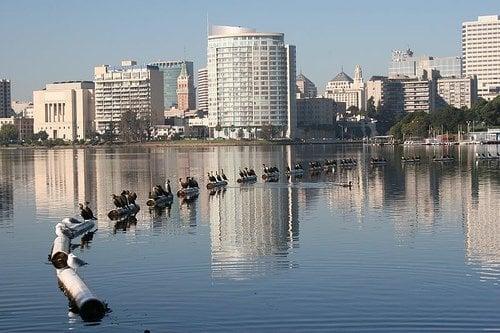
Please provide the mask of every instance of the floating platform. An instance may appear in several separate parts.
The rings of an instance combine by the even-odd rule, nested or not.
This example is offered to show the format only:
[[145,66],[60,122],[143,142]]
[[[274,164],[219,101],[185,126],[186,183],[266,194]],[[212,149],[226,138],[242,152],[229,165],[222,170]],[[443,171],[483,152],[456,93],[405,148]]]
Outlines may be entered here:
[[167,195],[163,195],[159,196],[155,199],[151,198],[147,200],[146,205],[150,207],[151,208],[162,208],[173,202],[173,195],[174,194],[170,193]]
[[199,188],[197,187],[186,187],[188,188],[183,188],[177,191],[177,196],[180,197],[191,197],[198,196],[199,194]]
[[228,182],[224,180],[220,181],[207,183],[206,188],[210,190],[211,189],[218,188],[222,187],[227,186]]
[[256,182],[257,180],[257,175],[249,175],[251,176],[247,176],[242,178],[238,178],[237,181],[239,183],[252,182]]
[[136,215],[139,210],[140,210],[140,206],[137,204],[130,204],[125,207],[121,207],[116,209],[111,210],[108,214],[108,217],[112,220],[116,220],[125,217],[133,215]]

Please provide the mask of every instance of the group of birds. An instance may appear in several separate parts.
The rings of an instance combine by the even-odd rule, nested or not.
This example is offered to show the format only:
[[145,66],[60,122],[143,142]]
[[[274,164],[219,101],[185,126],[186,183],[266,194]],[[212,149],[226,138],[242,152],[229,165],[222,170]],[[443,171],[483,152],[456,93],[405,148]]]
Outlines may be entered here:
[[135,200],[137,199],[137,195],[135,192],[131,192],[127,190],[123,190],[119,196],[115,195],[117,194],[112,194],[113,200],[114,205],[118,208],[121,208],[129,206],[127,205],[135,204]]
[[[301,164],[300,163],[296,163],[293,167],[293,170],[304,170]],[[288,167],[286,168],[289,173],[292,169],[291,170],[290,166],[286,166]]]
[[370,163],[387,163],[387,159],[386,158],[378,157],[374,157],[376,158],[371,157],[370,159]]
[[403,162],[416,162],[421,160],[421,158],[418,154],[417,156],[411,156],[407,157],[403,156],[402,159]]
[[240,167],[239,172],[239,176],[242,178],[246,178],[254,176],[256,176],[256,174],[254,170],[250,168],[250,170],[248,167],[244,167],[243,171]]
[[263,165],[263,170],[265,174],[270,174],[279,173],[279,169],[275,166],[269,167],[264,164]]
[[157,199],[158,197],[172,195],[171,187],[170,184],[170,180],[167,180],[166,185],[166,190],[159,184],[154,186],[152,192],[149,192],[149,198],[152,199]]
[[191,188],[199,188],[197,181],[192,177],[186,177],[186,181],[182,181],[182,178],[179,178],[179,185],[182,189]]
[[213,183],[225,181],[228,181],[228,179],[224,173],[223,169],[221,169],[221,174],[218,173],[218,171],[215,171],[215,176],[213,172],[213,171],[207,173],[209,182]]

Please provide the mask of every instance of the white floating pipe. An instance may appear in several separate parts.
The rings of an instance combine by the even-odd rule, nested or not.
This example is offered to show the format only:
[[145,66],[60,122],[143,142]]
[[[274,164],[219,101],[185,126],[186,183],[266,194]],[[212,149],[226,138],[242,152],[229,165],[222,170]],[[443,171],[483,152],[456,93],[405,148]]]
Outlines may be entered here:
[[81,235],[95,227],[95,222],[92,220],[86,220],[82,222],[73,218],[66,218],[56,225],[56,235],[61,236],[63,235],[71,239],[75,238]]
[[55,267],[60,269],[66,267],[67,267],[67,263],[68,255],[70,251],[70,239],[64,235],[58,237],[54,239],[50,260]]
[[57,277],[60,285],[69,299],[75,304],[78,309],[80,317],[85,321],[97,321],[103,318],[106,311],[106,307],[102,301],[95,297],[87,286],[72,268],[65,268],[63,269],[57,269]]

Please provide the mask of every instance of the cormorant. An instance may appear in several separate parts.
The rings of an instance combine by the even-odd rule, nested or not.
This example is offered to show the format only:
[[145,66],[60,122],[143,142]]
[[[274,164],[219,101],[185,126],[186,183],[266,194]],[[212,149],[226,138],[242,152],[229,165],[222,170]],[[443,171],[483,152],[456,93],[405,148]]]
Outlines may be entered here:
[[228,179],[224,173],[223,169],[221,169],[221,176],[223,180],[227,181]]

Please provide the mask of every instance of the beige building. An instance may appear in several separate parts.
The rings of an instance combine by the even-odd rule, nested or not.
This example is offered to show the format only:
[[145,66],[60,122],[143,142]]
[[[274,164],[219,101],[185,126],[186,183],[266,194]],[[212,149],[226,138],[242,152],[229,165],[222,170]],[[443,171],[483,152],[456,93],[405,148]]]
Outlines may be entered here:
[[199,69],[198,72],[198,84],[196,89],[197,99],[197,107],[198,109],[203,111],[204,112],[208,112],[208,70],[205,66],[205,68]]
[[441,78],[437,79],[437,95],[436,108],[441,108],[449,105],[458,108],[464,108],[462,107],[471,108],[477,99],[477,80],[475,76],[469,76],[471,77],[455,78]]
[[102,133],[108,130],[116,131],[121,119],[122,113],[129,111],[137,112],[138,116],[151,121],[151,125],[163,124],[164,120],[163,111],[164,111],[163,74],[156,66],[137,66],[136,61],[122,61],[121,66],[115,68],[107,65],[96,66],[94,70],[95,88],[95,121],[96,131]]
[[301,72],[297,77],[296,81],[297,89],[297,98],[313,98],[317,97],[317,88],[313,82],[304,75]]
[[51,84],[47,84],[45,90],[33,91],[34,119],[34,132],[45,131],[53,139],[60,138],[60,139],[73,141],[87,138],[91,136],[93,132],[94,108],[94,83],[90,81],[70,81],[66,82],[56,82]]
[[500,94],[500,15],[492,15],[490,16],[479,16],[477,21],[465,22],[462,25],[462,41],[463,75],[477,75],[478,93],[479,97],[489,100]]
[[357,64],[355,71],[354,80],[342,71],[326,84],[325,97],[333,99],[337,102],[345,102],[347,108],[353,106],[359,109],[364,109],[365,92],[361,67]]

